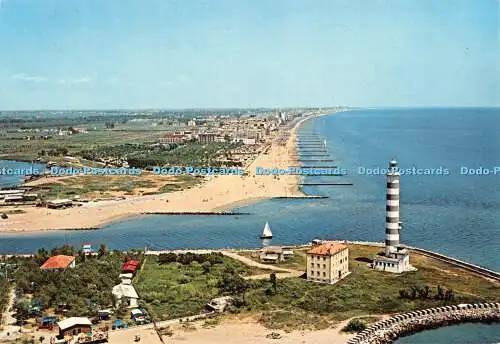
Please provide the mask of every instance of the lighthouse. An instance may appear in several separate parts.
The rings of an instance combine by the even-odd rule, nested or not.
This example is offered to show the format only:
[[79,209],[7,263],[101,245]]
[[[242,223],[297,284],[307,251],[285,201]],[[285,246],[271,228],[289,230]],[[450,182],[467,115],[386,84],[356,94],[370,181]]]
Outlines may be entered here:
[[375,256],[371,265],[373,269],[395,273],[402,273],[406,271],[414,271],[415,269],[410,264],[408,251],[405,247],[400,245],[400,232],[401,228],[400,213],[400,173],[398,169],[397,160],[393,159],[389,163],[389,168],[386,174],[387,190],[386,188],[385,235],[385,247],[384,254]]
[[400,217],[400,175],[398,168],[397,161],[394,159],[390,161],[387,176],[386,203],[386,218],[385,231],[386,235],[385,240],[385,255],[388,256],[397,252],[397,247],[399,244],[399,238],[401,226]]

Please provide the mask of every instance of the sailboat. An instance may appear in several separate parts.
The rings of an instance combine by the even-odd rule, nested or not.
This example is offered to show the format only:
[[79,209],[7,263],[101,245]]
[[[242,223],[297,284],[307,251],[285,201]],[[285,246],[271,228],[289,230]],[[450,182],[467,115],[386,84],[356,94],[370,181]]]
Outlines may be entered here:
[[264,227],[263,231],[260,237],[262,239],[271,239],[272,237],[272,233],[268,222],[267,221]]

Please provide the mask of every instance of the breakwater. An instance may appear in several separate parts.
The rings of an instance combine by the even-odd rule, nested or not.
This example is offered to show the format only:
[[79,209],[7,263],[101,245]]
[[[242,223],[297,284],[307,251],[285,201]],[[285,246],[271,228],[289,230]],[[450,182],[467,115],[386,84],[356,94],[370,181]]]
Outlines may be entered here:
[[439,260],[458,266],[465,269],[482,275],[486,277],[491,278],[495,280],[500,281],[500,273],[480,266],[457,259],[452,257],[446,256],[436,252],[434,252],[419,248],[406,246],[410,250],[433,258]]
[[[462,268],[480,275],[487,278],[495,280],[500,282],[500,273],[456,258],[443,255],[439,253],[424,249],[405,245],[401,245],[403,246],[412,252],[418,253],[453,265]],[[370,246],[385,247],[385,243],[362,241],[348,241],[349,244]]]
[[179,216],[226,216],[247,215],[251,215],[251,213],[245,212],[142,212],[141,215],[158,215]]
[[493,323],[500,322],[500,303],[479,303],[477,304],[464,304],[432,308],[406,313],[396,315],[390,318],[376,323],[359,333],[354,337],[348,340],[347,344],[387,344],[392,342],[401,337],[413,334],[422,331],[439,327],[470,322]]

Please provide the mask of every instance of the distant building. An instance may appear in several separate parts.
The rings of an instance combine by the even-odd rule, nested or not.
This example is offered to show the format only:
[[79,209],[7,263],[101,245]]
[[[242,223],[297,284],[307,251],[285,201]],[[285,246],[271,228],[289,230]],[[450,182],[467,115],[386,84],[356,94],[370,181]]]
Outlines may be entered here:
[[348,248],[346,244],[330,242],[315,246],[307,252],[306,264],[307,264],[306,270],[307,280],[332,284],[337,282],[349,274],[348,261]]
[[86,255],[88,255],[92,253],[92,245],[90,244],[84,244],[82,247],[82,252]]
[[238,143],[243,143],[245,145],[255,145],[256,143],[256,138],[236,138],[232,141]]
[[166,137],[160,139],[160,142],[163,143],[177,143],[177,144],[185,142],[187,140],[187,136],[183,134],[172,134],[165,136]]
[[205,144],[211,143],[215,142],[215,139],[217,135],[212,133],[203,133],[198,135],[198,139],[200,143]]
[[57,255],[49,258],[48,258],[40,268],[40,269],[48,271],[58,271],[65,270],[69,268],[74,268],[76,265],[76,260],[74,256],[58,255]]

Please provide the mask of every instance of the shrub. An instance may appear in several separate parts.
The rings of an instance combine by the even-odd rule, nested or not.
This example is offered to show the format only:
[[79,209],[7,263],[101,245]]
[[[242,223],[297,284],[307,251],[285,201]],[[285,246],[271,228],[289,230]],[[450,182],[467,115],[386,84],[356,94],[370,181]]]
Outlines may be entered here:
[[344,332],[352,333],[355,332],[360,332],[366,329],[366,325],[364,322],[357,318],[350,320],[348,324],[341,330]]

